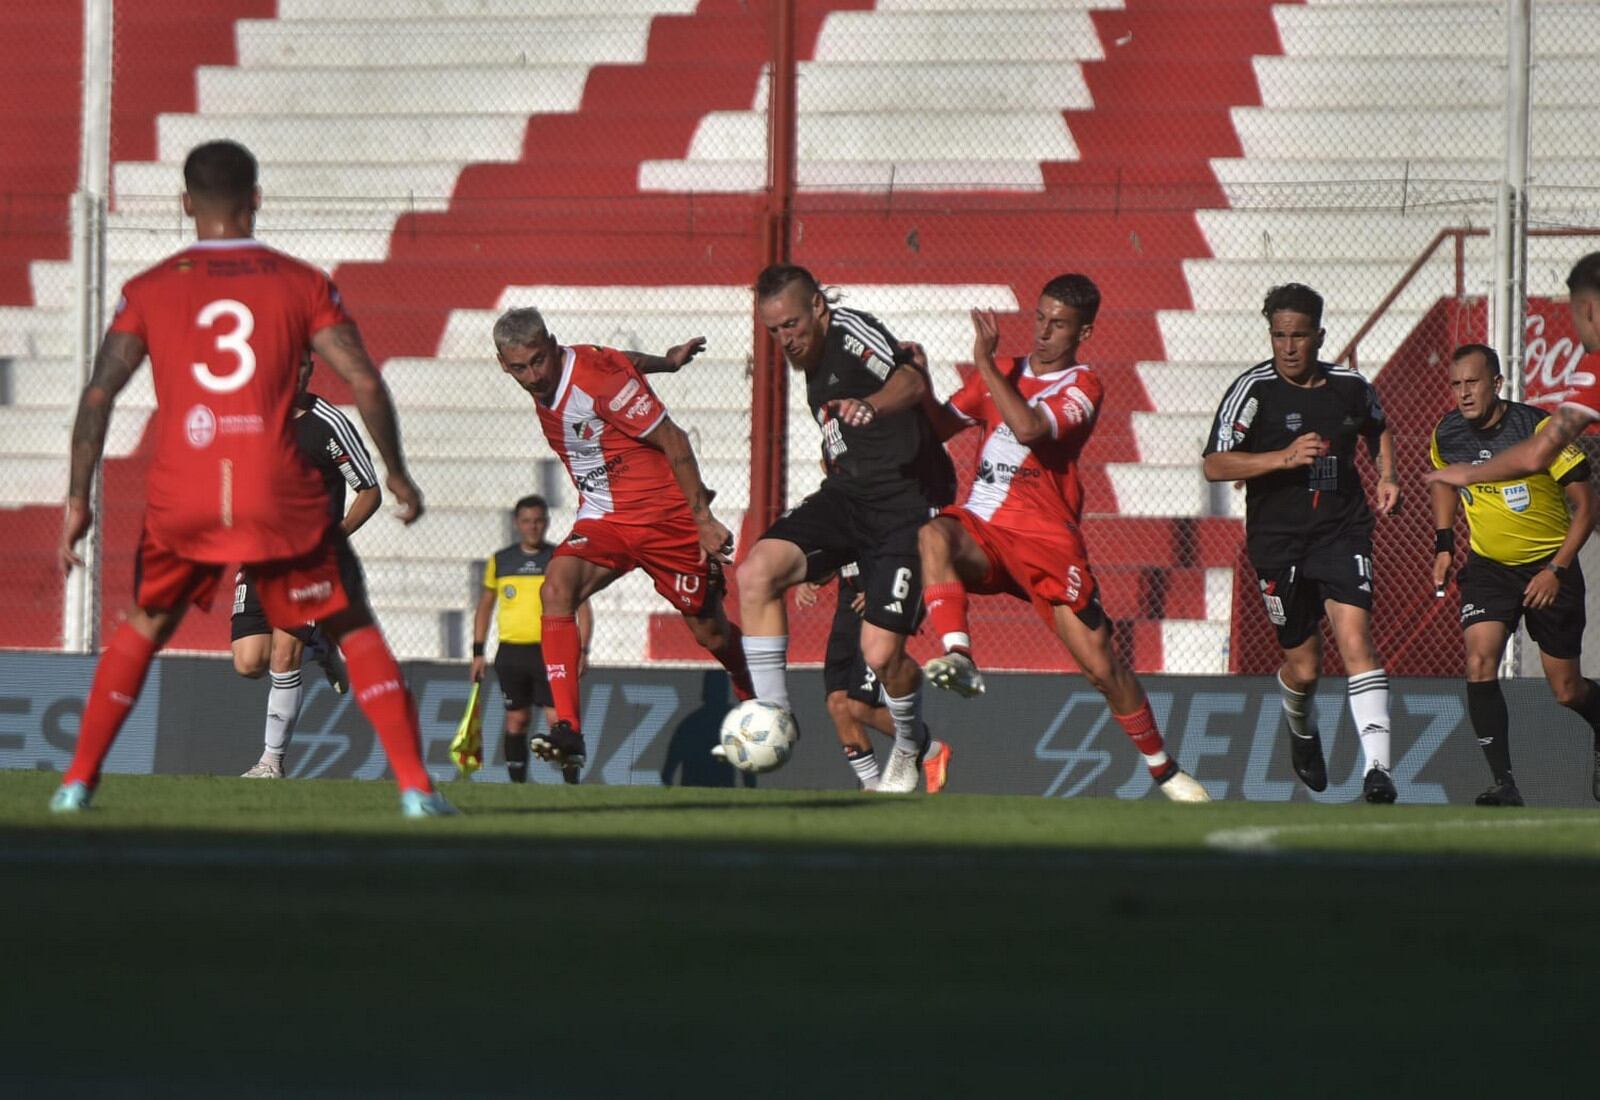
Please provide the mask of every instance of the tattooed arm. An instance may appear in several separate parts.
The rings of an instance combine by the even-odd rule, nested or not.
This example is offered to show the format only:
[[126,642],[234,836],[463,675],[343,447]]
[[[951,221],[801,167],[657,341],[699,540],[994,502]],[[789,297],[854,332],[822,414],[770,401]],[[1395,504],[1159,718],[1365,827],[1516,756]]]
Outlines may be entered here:
[[139,336],[122,332],[108,332],[98,351],[92,375],[81,394],[72,432],[69,465],[69,484],[64,516],[63,533],[58,555],[63,571],[68,572],[83,561],[74,548],[87,532],[92,522],[89,497],[95,469],[102,456],[110,420],[116,399],[144,358],[147,346]]
[[1401,492],[1395,468],[1394,449],[1392,434],[1388,427],[1385,427],[1378,439],[1378,452],[1374,459],[1374,464],[1378,475],[1377,498],[1379,514],[1391,515],[1398,509],[1401,499]]
[[1560,405],[1543,429],[1480,464],[1456,463],[1428,473],[1425,479],[1458,487],[1525,477],[1548,469],[1562,449],[1575,440],[1592,421],[1592,414],[1580,406]]

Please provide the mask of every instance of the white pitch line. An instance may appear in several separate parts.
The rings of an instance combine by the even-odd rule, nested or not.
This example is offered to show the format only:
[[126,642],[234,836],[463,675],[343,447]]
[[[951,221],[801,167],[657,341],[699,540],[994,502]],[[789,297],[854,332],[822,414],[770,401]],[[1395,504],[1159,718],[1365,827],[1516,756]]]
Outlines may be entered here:
[[1278,853],[1277,840],[1291,834],[1362,833],[1385,833],[1520,828],[1581,825],[1600,826],[1600,817],[1578,818],[1484,818],[1479,820],[1460,820],[1406,823],[1383,822],[1268,826],[1253,826],[1219,830],[1207,835],[1204,840],[1207,847],[1243,854]]

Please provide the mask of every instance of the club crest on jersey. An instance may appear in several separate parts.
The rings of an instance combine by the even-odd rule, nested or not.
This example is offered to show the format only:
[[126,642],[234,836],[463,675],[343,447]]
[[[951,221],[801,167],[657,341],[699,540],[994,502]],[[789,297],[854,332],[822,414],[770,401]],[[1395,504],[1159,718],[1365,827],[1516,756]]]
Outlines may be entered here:
[[584,440],[589,440],[593,438],[595,434],[594,424],[588,420],[580,420],[573,423],[572,429],[575,437]]
[[1286,413],[1284,424],[1287,430],[1291,432],[1299,432],[1303,425],[1303,416],[1299,411]]
[[197,404],[190,409],[184,419],[185,433],[188,442],[194,449],[206,449],[216,437],[217,424],[216,417],[207,406]]
[[503,585],[503,595],[505,599],[510,600],[515,599],[517,592],[516,586],[511,584]]

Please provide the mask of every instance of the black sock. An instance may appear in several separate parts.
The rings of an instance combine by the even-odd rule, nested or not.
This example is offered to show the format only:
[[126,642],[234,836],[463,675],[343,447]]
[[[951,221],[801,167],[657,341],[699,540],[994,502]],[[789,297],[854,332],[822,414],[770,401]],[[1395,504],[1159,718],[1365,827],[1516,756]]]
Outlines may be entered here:
[[508,774],[512,783],[525,783],[529,758],[529,738],[527,734],[514,735],[506,733],[503,740],[503,748]]
[[1468,682],[1466,686],[1469,717],[1486,760],[1497,783],[1508,782],[1511,778],[1511,765],[1508,740],[1509,717],[1507,707],[1498,679],[1484,682]]
[[1575,710],[1592,727],[1594,751],[1600,752],[1600,684],[1586,678],[1587,694]]

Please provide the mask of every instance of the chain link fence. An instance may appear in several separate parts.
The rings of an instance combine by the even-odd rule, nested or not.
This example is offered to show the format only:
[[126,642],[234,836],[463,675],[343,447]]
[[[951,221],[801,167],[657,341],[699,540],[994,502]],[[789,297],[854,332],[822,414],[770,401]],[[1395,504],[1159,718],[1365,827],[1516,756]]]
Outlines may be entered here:
[[[1106,297],[1085,357],[1105,379],[1108,400],[1084,462],[1090,551],[1123,652],[1142,672],[1261,672],[1276,658],[1241,546],[1242,492],[1202,480],[1198,459],[1214,408],[1230,378],[1270,353],[1260,302],[1272,284],[1305,281],[1327,298],[1325,358],[1343,355],[1378,383],[1395,429],[1410,507],[1378,525],[1375,627],[1391,673],[1457,675],[1460,633],[1425,583],[1431,523],[1420,479],[1432,425],[1450,403],[1441,368],[1454,344],[1490,334],[1487,303],[1508,244],[1495,233],[1507,135],[1507,7],[1497,3],[1047,3],[1042,0],[806,0],[796,6],[797,162],[790,254],[900,337],[926,345],[941,395],[970,371],[972,307],[1002,313],[1002,353],[1026,353],[1038,288],[1061,271],[1084,270]],[[755,339],[748,286],[766,258],[770,5],[739,0],[391,0],[116,0],[110,195],[104,238],[108,287],[188,242],[177,199],[182,155],[198,141],[230,136],[262,160],[261,239],[332,270],[397,400],[409,459],[431,510],[412,530],[382,512],[355,538],[381,619],[402,656],[455,657],[466,651],[482,559],[511,540],[509,506],[530,491],[552,499],[552,538],[564,532],[576,502],[521,392],[496,369],[489,329],[501,309],[536,304],[560,340],[658,352],[694,334],[708,337],[706,355],[656,387],[693,440],[723,522],[742,530],[760,438],[752,438]],[[6,88],[0,101],[56,175],[0,170],[0,417],[12,568],[26,582],[8,597],[6,645],[61,645],[62,587],[52,564],[72,407],[81,378],[69,335],[85,289],[69,261],[82,19],[15,13],[0,18],[66,44],[34,59],[70,77]],[[1530,225],[1581,231],[1600,224],[1588,171],[1598,153],[1582,117],[1600,62],[1586,42],[1597,4],[1540,4],[1532,46]],[[150,391],[146,377],[122,397],[108,450],[100,585],[108,622],[129,591]],[[698,652],[641,576],[596,598],[595,660],[604,665],[697,659]],[[1528,242],[1531,370],[1560,370],[1565,271],[1590,241],[1535,235]],[[985,597],[974,604],[975,639],[987,667],[1070,669],[1062,649],[1023,604]],[[786,493],[792,504],[817,484],[818,431],[790,385]],[[795,659],[819,659],[829,603],[792,620]],[[194,616],[175,644],[204,651],[226,647],[225,615]],[[973,441],[951,442],[965,488]],[[341,404],[347,397],[324,370],[313,387]]]

